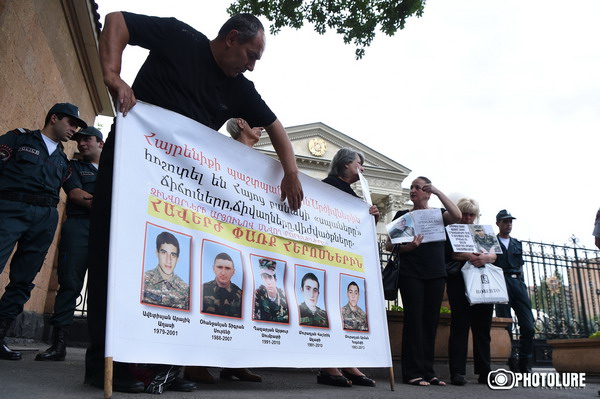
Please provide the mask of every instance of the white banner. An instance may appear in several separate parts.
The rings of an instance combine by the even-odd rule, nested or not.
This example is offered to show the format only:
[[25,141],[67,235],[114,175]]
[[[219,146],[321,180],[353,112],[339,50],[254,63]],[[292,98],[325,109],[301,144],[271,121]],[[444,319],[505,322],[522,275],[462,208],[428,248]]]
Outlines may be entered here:
[[190,119],[155,106],[138,103],[126,117],[118,116],[112,220],[106,356],[125,362],[234,367],[390,367],[391,359],[374,222],[366,203],[305,175],[300,176],[305,196],[301,209],[295,213],[280,201],[280,183],[283,172],[278,162]]

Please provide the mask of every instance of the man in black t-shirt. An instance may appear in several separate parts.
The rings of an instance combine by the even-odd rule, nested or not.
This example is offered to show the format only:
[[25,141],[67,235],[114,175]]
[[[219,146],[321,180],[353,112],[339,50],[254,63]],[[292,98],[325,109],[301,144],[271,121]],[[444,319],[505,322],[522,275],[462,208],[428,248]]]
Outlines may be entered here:
[[[99,45],[99,50],[104,81],[116,102],[116,107],[125,117],[138,99],[184,115],[216,130],[231,117],[242,117],[253,126],[263,126],[269,135],[283,167],[284,175],[281,183],[282,201],[287,199],[291,209],[296,210],[300,207],[303,196],[293,149],[283,126],[259,95],[251,82],[243,76],[244,72],[253,70],[256,62],[261,58],[265,45],[265,31],[259,20],[250,14],[239,14],[229,19],[221,28],[216,38],[212,40],[188,25],[173,18],[159,18],[123,12],[107,14]],[[86,381],[96,386],[103,386],[103,380],[108,258],[115,132],[114,128],[106,142],[101,158],[91,225],[91,236],[96,237],[90,244],[90,256],[88,294],[88,324],[90,332],[90,346],[86,354]],[[122,54],[127,44],[141,46],[151,51],[131,87],[120,77]],[[144,389],[138,382],[130,378],[127,365],[115,363],[113,385],[114,391],[138,392]],[[186,390],[191,387],[176,383],[170,389]]]

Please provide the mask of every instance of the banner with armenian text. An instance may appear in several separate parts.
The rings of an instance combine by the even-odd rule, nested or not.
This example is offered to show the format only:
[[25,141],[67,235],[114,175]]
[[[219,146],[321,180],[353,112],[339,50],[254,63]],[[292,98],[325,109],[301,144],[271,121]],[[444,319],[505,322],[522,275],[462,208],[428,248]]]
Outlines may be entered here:
[[125,116],[118,115],[111,233],[106,356],[122,362],[231,367],[390,367],[391,358],[374,221],[367,203],[305,175],[300,175],[305,197],[300,209],[294,212],[280,199],[283,171],[278,161],[179,114],[149,104],[139,103]]

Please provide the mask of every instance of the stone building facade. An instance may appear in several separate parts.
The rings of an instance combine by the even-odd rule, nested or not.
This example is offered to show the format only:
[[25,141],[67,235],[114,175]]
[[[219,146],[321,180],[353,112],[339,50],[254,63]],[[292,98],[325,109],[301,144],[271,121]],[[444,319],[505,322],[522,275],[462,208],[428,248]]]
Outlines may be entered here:
[[[360,142],[322,123],[318,122],[285,128],[292,143],[300,171],[319,180],[325,179],[332,158],[339,149],[347,147],[361,152],[365,155],[364,171],[363,175],[368,181],[372,203],[378,206],[381,216],[377,228],[378,234],[385,234],[385,225],[390,222],[397,211],[407,207],[406,203],[409,199],[409,190],[401,188],[403,180],[410,174],[411,170]],[[276,159],[276,154],[268,136],[264,134],[254,148]],[[354,183],[353,188],[359,196],[363,196],[359,183]]]
[[[103,83],[98,54],[99,19],[94,0],[0,0],[0,90],[0,134],[19,127],[34,129],[42,128],[47,111],[57,102],[70,102],[79,106],[82,119],[92,125],[97,115],[114,115],[111,99]],[[41,334],[42,314],[52,311],[56,286],[55,269],[59,228],[41,271],[34,281],[35,287],[22,315],[15,324],[14,333],[18,336],[35,338]],[[8,280],[9,267],[6,267],[0,277],[0,296],[3,292]],[[72,156],[76,148],[75,142],[70,142],[64,147],[68,156]],[[64,207],[65,197],[63,193],[59,207],[61,215]]]

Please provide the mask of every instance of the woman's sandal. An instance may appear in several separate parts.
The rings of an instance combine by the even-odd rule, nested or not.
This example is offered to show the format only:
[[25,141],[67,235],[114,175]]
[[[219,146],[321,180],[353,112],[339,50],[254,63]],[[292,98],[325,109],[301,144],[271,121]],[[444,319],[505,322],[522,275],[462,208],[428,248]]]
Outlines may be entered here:
[[446,383],[438,378],[437,377],[433,377],[430,381],[429,379],[429,383],[432,385],[446,386]]
[[323,371],[319,371],[317,378],[317,383],[327,385],[342,387],[351,387],[353,382],[342,375],[332,375],[328,373]]
[[406,383],[411,385],[418,386],[429,386],[430,384],[430,383],[419,377],[420,378],[416,378],[406,381]]

